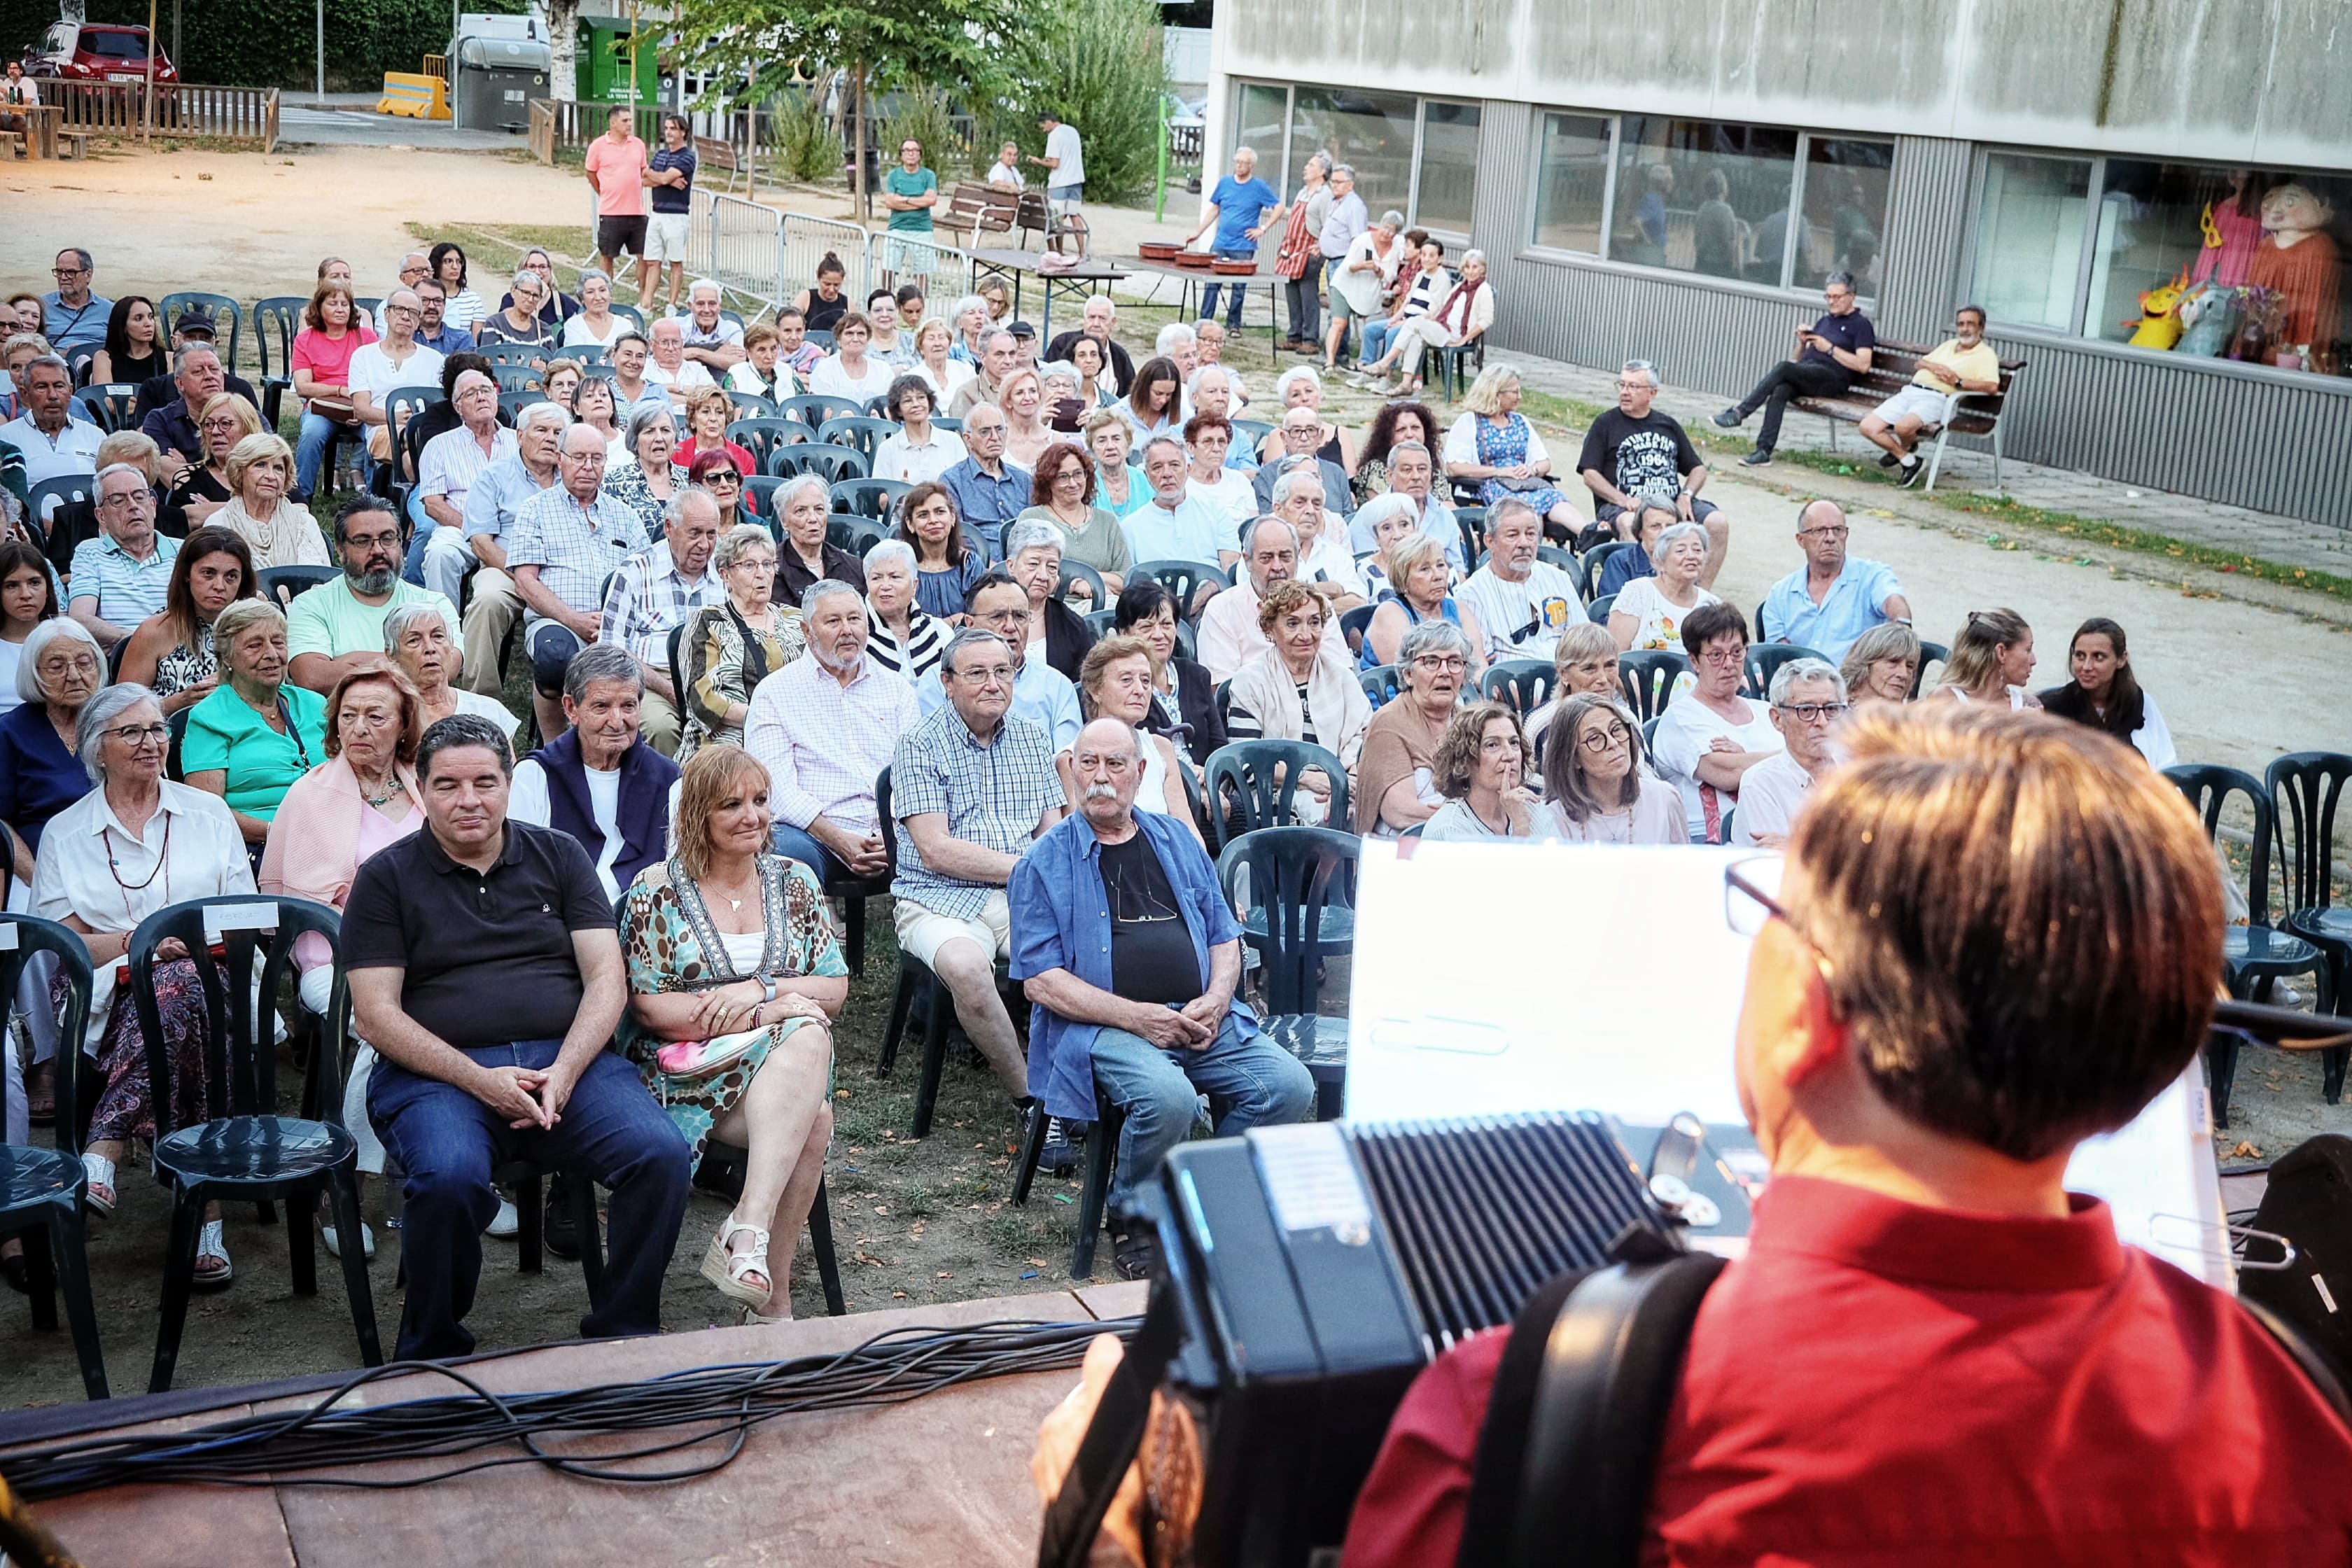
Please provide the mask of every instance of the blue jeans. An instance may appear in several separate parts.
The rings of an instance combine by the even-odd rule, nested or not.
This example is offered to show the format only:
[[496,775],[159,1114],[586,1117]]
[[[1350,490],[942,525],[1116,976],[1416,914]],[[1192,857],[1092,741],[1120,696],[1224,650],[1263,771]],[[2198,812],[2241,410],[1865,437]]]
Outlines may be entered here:
[[[1229,330],[1239,331],[1241,327],[1246,285],[1234,281],[1231,285],[1230,308],[1225,321]],[[1205,284],[1201,305],[1201,319],[1213,319],[1216,315],[1222,283],[1213,280]],[[1254,247],[1235,249],[1217,248],[1213,254],[1222,259],[1255,259],[1257,253]]]
[[1254,1126],[1295,1122],[1311,1119],[1317,1100],[1313,1078],[1297,1058],[1262,1033],[1243,1040],[1237,1020],[1229,1012],[1214,1041],[1201,1050],[1163,1049],[1131,1033],[1105,1027],[1097,1034],[1091,1058],[1097,1084],[1124,1115],[1108,1208],[1116,1215],[1133,1215],[1136,1193],[1153,1178],[1166,1155],[1186,1139],[1196,1116],[1198,1093],[1208,1094],[1217,1136],[1234,1136]]
[[[590,1338],[659,1332],[662,1286],[687,1206],[691,1173],[684,1139],[625,1058],[607,1050],[589,1062],[554,1128],[516,1130],[466,1090],[381,1059],[369,1077],[369,1118],[404,1173],[403,1247],[409,1283],[397,1348],[398,1359],[438,1359],[467,1355],[476,1343],[465,1322],[480,1275],[480,1233],[496,1215],[499,1199],[490,1179],[495,1166],[523,1156],[567,1160],[610,1190],[608,1264],[579,1331]],[[562,1042],[538,1039],[465,1052],[478,1066],[542,1069],[555,1062]]]
[[425,586],[423,566],[426,547],[437,525],[430,516],[423,513],[421,503],[412,498],[411,533],[404,555],[402,575],[404,580],[418,587]]
[[[295,499],[306,501],[315,494],[320,468],[331,440],[337,433],[350,433],[359,427],[332,421],[323,416],[305,411],[301,416],[296,453]],[[372,473],[373,464],[362,441],[359,451],[363,481]]]
[[846,875],[846,868],[809,832],[779,821],[773,825],[772,838],[774,852],[809,866],[822,883]]
[[1363,329],[1362,350],[1358,359],[1360,365],[1369,366],[1378,361],[1386,352],[1394,329],[1387,317],[1366,320]]

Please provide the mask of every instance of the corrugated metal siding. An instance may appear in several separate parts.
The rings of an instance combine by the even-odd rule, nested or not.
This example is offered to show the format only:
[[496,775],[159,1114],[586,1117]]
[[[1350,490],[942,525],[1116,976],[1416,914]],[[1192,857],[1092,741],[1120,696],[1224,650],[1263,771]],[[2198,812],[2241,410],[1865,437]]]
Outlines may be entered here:
[[[1995,336],[2002,356],[2031,362],[2003,429],[2007,456],[2352,530],[2352,384],[2338,380],[2300,384],[2198,368],[2180,362]],[[1745,394],[1804,308],[1790,301],[1521,253],[1532,230],[1536,111],[1524,103],[1486,101],[1483,112],[1474,242],[1486,253],[1502,307],[1493,335],[1497,346],[1607,370],[1632,357],[1653,360],[1669,381],[1732,397]],[[1959,302],[1972,148],[1963,141],[1901,139],[1878,316],[1892,340],[1939,342],[1950,309]]]

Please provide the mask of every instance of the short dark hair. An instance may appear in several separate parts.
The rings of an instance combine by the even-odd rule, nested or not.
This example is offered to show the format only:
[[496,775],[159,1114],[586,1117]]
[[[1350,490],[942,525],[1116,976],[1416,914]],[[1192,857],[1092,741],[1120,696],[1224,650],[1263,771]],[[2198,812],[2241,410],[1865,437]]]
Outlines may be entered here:
[[919,285],[911,282],[901,286],[896,290],[895,300],[901,307],[915,300],[928,299],[926,292]]
[[483,354],[469,351],[462,351],[447,355],[443,365],[440,384],[445,399],[453,399],[455,387],[459,377],[467,371],[476,371],[495,380],[495,374],[490,361]]
[[1116,630],[1124,632],[1145,620],[1153,618],[1163,605],[1171,608],[1180,622],[1182,618],[1182,607],[1172,592],[1156,579],[1131,575],[1124,584],[1116,601],[1113,624]]
[[406,535],[407,528],[394,503],[370,492],[362,491],[345,500],[338,508],[333,517],[331,534],[332,542],[340,550],[348,542],[348,523],[354,516],[379,512],[393,516],[400,525],[403,537]]
[[1743,614],[1731,605],[1720,601],[1700,606],[1684,619],[1680,635],[1685,650],[1693,660],[1698,659],[1708,643],[1728,632],[1738,635],[1744,646],[1748,640],[1748,631]]
[[985,591],[997,588],[1012,588],[1023,595],[1025,601],[1027,590],[1015,581],[1002,564],[991,568],[971,584],[965,595],[966,614],[972,613],[978,598]]
[[805,322],[805,313],[798,307],[787,304],[779,308],[775,313],[775,319],[779,323],[787,316]]
[[514,763],[512,751],[503,731],[491,720],[478,714],[460,712],[438,721],[426,729],[417,744],[415,768],[419,780],[430,779],[433,762],[439,752],[453,749],[478,747],[491,752],[502,773],[511,778]]

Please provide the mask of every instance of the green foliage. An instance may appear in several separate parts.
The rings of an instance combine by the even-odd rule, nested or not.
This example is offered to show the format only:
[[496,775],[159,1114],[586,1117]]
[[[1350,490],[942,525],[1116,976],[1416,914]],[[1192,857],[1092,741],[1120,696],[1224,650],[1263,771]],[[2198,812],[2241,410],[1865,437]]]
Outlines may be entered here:
[[951,109],[946,93],[927,86],[917,86],[899,95],[900,108],[883,121],[878,143],[881,166],[886,170],[897,162],[898,147],[910,137],[923,145],[925,165],[939,174],[944,184],[952,184],[956,172],[970,161],[971,151],[953,123]]
[[[173,8],[167,0],[158,7],[157,23],[161,44],[187,82],[309,89],[314,80],[317,12],[313,0],[180,0],[180,51],[173,51]],[[326,69],[329,89],[366,90],[378,87],[386,71],[416,72],[425,53],[444,53],[449,41],[450,11],[445,0],[333,0],[327,12]],[[0,0],[0,49],[15,58],[58,18],[57,0]],[[93,22],[145,25],[149,16],[145,0],[87,0],[87,17]],[[525,0],[466,0],[466,10],[521,13]]]
[[774,173],[777,178],[805,184],[838,178],[844,155],[842,141],[811,90],[796,86],[784,88],[772,101],[776,143]]
[[995,133],[974,138],[990,151],[974,156],[982,170],[1002,140],[1016,141],[1025,154],[1043,153],[1044,136],[1036,125],[1036,111],[1051,107],[1082,135],[1087,200],[1091,203],[1130,199],[1150,190],[1157,170],[1160,96],[1168,88],[1158,0],[1065,0],[1064,9],[1042,22],[1040,42],[1018,93],[1003,101],[1010,112],[999,120]]
[[826,68],[868,72],[871,91],[921,82],[946,86],[971,102],[1001,98],[1019,53],[1018,41],[1032,32],[1034,16],[1017,0],[682,0],[676,27],[681,52],[721,80],[751,80],[755,71],[772,71],[779,61],[794,61],[815,74]]

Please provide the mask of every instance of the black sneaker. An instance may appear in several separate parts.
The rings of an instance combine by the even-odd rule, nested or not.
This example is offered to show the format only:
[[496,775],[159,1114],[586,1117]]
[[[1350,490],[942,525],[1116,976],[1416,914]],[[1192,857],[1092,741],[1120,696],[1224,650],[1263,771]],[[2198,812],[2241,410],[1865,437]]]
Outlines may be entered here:
[[1076,1142],[1084,1137],[1084,1129],[1070,1127],[1058,1118],[1049,1119],[1046,1138],[1042,1147],[1038,1162],[1038,1171],[1050,1175],[1064,1176],[1076,1168],[1080,1159]]
[[543,1211],[541,1242],[545,1250],[560,1258],[576,1261],[582,1255],[582,1247],[573,1215],[567,1173],[559,1171],[550,1174],[547,1180]]
[[1717,426],[1727,429],[1737,428],[1744,423],[1744,417],[1736,407],[1727,407],[1712,416],[1713,421]]
[[1130,1281],[1149,1279],[1159,1267],[1160,1258],[1155,1232],[1148,1224],[1114,1215],[1108,1224],[1113,1245],[1114,1262],[1123,1278]]
[[1901,488],[1910,489],[1924,476],[1926,468],[1924,461],[1915,457],[1901,464],[1901,473],[1898,482]]
[[1903,459],[1898,455],[1892,453],[1885,453],[1878,460],[1878,465],[1883,468],[1893,468],[1897,467]]
[[1757,467],[1768,465],[1773,460],[1773,455],[1770,450],[1759,447],[1753,450],[1739,460],[1743,466]]

